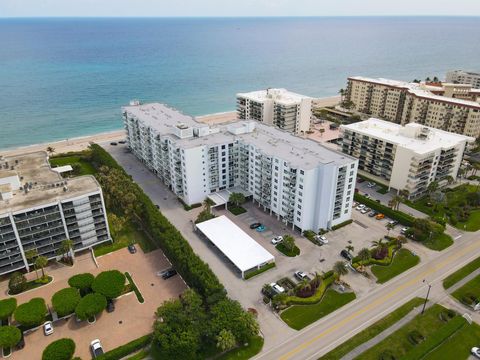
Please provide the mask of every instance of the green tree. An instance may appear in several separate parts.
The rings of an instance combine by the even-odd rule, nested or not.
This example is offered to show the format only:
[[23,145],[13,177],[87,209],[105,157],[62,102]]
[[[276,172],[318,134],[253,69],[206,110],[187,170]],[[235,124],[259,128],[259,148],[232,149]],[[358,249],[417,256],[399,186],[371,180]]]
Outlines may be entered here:
[[12,297],[13,298],[9,298],[1,300],[0,301],[0,320],[3,322],[7,321],[9,318],[13,313],[17,306],[17,302],[16,298]]
[[38,280],[38,273],[37,269],[35,265],[35,258],[38,257],[38,253],[37,249],[31,249],[25,252],[25,256],[30,267],[33,264],[36,275],[36,276]]
[[78,289],[70,287],[71,288],[67,288],[57,291],[52,297],[52,307],[57,313],[59,317],[63,317],[67,315],[72,314],[75,310],[81,298],[80,294]]
[[73,241],[67,238],[61,242],[59,250],[63,258],[65,258],[65,255],[68,254],[68,259],[69,257],[72,261],[73,263],[73,259],[71,255],[71,250],[73,249],[73,245],[74,245]]
[[450,175],[449,175],[445,178],[446,180],[448,185],[452,185],[450,184],[454,183],[455,179]]
[[243,204],[246,200],[244,194],[237,192],[232,192],[229,197],[229,201],[237,206],[239,206]]
[[113,299],[121,295],[125,288],[125,284],[126,278],[124,274],[117,270],[110,270],[99,273],[92,284],[92,290],[97,293],[104,295],[108,299]]
[[71,360],[75,352],[76,347],[74,341],[68,338],[63,338],[53,342],[46,347],[42,354],[42,360]]
[[437,190],[439,186],[439,185],[437,181],[432,181],[427,187],[427,191],[430,195],[431,194]]
[[390,232],[394,227],[394,225],[390,223],[387,223],[386,227],[387,229],[387,236],[388,236]]
[[22,273],[18,272],[14,272],[11,276],[8,283],[9,293],[13,295],[18,294],[25,290],[27,286],[27,281],[25,277]]
[[48,262],[48,258],[44,256],[38,256],[35,261],[35,265],[36,267],[41,269],[42,273],[42,278],[46,278],[46,276],[44,268],[47,266]]
[[24,326],[29,327],[34,327],[42,324],[45,320],[47,309],[44,299],[40,298],[32,298],[29,302],[19,305],[14,312],[14,317],[17,322]]
[[341,276],[345,275],[349,272],[348,271],[343,261],[337,261],[333,266],[333,270],[339,280],[340,280]]
[[51,155],[55,152],[55,148],[51,146],[48,146],[46,149],[47,153]]
[[354,250],[354,246],[350,245],[349,245],[344,248],[348,251],[346,252],[352,253]]
[[296,246],[294,237],[290,235],[285,235],[283,238],[283,245],[287,250],[291,252],[294,251],[294,250]]
[[371,253],[369,249],[367,248],[363,248],[359,251],[358,256],[362,262],[366,262],[370,260],[371,258]]
[[223,352],[233,349],[236,345],[236,341],[235,337],[230,330],[222,329],[216,338],[216,346]]
[[13,347],[18,344],[21,338],[21,332],[17,327],[13,326],[0,326],[0,347],[3,348],[9,348]]
[[78,289],[82,295],[84,295],[89,292],[90,292],[92,284],[95,278],[92,274],[88,273],[83,273],[72,276],[68,280],[69,287],[70,286]]
[[124,227],[126,222],[124,217],[111,213],[108,217],[108,221],[110,230],[114,238],[115,238],[120,234]]
[[93,294],[88,294],[79,301],[75,309],[75,313],[80,320],[87,320],[94,319],[97,314],[101,312],[106,308],[107,304],[107,300],[105,296],[101,294],[95,293],[91,293]]

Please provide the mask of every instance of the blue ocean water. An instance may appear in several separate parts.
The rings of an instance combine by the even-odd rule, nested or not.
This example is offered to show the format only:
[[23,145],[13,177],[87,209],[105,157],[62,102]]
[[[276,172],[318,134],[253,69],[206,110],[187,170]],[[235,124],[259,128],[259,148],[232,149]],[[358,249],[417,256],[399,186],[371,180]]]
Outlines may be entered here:
[[456,68],[480,70],[480,18],[418,17],[348,17],[344,18],[141,18],[39,19],[0,19],[0,148],[4,148],[75,137],[122,128],[119,109],[131,99],[165,102],[193,115],[233,110],[235,106],[235,93],[269,87],[282,87],[316,97],[335,95],[351,74],[409,80],[431,76],[443,77],[447,70]]

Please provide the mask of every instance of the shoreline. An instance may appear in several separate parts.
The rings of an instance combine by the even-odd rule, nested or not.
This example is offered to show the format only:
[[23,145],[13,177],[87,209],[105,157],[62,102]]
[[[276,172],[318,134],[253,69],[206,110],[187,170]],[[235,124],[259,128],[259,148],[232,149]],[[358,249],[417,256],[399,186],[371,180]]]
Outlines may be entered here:
[[[55,149],[54,154],[81,151],[86,150],[91,142],[99,143],[110,142],[117,142],[124,139],[126,134],[124,129],[88,135],[42,143],[27,145],[22,145],[17,147],[0,149],[0,156],[9,156],[38,151],[46,151],[47,146]],[[236,120],[236,111],[225,111],[206,115],[194,116],[194,120],[212,125]],[[314,100],[315,106],[327,106],[338,103],[340,96],[329,96],[331,97],[318,98]]]

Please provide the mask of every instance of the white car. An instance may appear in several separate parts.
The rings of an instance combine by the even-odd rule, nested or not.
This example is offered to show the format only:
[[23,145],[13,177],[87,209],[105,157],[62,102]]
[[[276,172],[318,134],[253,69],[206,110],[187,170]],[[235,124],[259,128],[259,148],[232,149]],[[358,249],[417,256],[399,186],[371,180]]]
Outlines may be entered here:
[[92,341],[90,347],[91,345],[91,350],[94,358],[97,358],[104,354],[103,349],[102,347],[99,339],[96,339]]
[[405,227],[401,229],[400,232],[402,234],[406,234],[406,232],[410,229],[407,227]]
[[471,350],[472,355],[478,358],[480,358],[480,348],[476,347],[473,347]]
[[52,322],[50,321],[48,321],[44,323],[43,327],[45,336],[47,336],[53,334],[54,331]]
[[323,244],[328,244],[328,239],[323,235],[316,235],[315,238],[315,240]]
[[278,294],[284,293],[285,291],[285,289],[281,286],[275,283],[271,283],[270,285],[274,291]]
[[369,182],[367,185],[368,188],[372,188],[376,186],[377,185],[373,182]]
[[294,274],[295,277],[300,280],[308,279],[308,277],[306,273],[302,271],[296,271]]
[[363,204],[361,204],[357,206],[356,209],[356,210],[360,211],[365,208],[365,205]]
[[283,242],[283,236],[277,236],[271,240],[271,243],[274,245],[276,245],[282,242]]

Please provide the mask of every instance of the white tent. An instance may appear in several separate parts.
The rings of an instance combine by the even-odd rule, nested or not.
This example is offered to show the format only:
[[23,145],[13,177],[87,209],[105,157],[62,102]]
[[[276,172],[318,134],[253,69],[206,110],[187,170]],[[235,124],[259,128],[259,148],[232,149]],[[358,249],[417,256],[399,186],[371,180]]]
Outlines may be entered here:
[[212,219],[198,224],[197,228],[241,271],[243,278],[245,271],[260,267],[275,260],[274,256],[261,246],[251,237],[224,215]]

